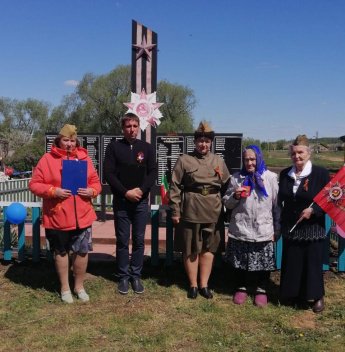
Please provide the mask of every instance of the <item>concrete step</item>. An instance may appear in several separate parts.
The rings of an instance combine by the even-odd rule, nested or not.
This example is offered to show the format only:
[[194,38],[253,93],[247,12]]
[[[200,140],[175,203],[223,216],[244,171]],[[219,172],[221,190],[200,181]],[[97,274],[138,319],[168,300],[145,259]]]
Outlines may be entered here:
[[[116,240],[114,226],[108,222],[95,222],[92,226],[92,233],[93,243],[104,244],[116,244]],[[28,243],[32,243],[32,226],[29,224],[25,224],[25,238]],[[159,228],[159,243],[165,243],[166,237],[166,228]],[[145,243],[150,244],[151,242],[151,225],[147,225],[145,235]],[[41,240],[45,240],[45,230],[41,225],[40,230],[40,234]]]

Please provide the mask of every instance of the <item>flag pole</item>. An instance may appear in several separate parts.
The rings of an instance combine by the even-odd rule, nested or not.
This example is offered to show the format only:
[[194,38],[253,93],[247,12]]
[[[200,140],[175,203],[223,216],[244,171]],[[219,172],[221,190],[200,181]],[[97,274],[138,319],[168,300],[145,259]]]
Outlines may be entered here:
[[[300,221],[304,220],[303,219],[299,219],[296,223],[291,229],[289,232],[291,233],[293,231]],[[311,208],[314,203],[313,201],[308,208]]]
[[[345,142],[345,135],[338,138],[344,142]],[[344,146],[344,162],[343,166],[345,166],[345,143]]]

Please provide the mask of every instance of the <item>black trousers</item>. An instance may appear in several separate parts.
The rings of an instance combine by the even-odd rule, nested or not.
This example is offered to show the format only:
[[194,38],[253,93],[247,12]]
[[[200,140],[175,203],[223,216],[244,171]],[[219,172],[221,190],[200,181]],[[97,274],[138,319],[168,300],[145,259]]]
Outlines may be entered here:
[[[146,199],[137,203],[132,203],[126,200],[118,200],[114,197],[113,207],[114,209],[114,221],[116,237],[116,258],[120,280],[132,278],[133,279],[140,279],[143,266],[145,241],[145,234],[148,211],[148,200]],[[130,260],[129,251],[130,231],[132,228],[132,251],[131,258]]]

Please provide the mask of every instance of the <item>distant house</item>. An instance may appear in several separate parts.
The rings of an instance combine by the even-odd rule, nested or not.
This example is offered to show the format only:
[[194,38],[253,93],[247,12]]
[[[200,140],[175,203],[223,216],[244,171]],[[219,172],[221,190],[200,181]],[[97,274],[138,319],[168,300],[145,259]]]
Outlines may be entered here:
[[[321,143],[319,143],[318,146],[318,151],[321,152],[329,151],[330,149],[328,146]],[[316,149],[316,146],[313,147]]]

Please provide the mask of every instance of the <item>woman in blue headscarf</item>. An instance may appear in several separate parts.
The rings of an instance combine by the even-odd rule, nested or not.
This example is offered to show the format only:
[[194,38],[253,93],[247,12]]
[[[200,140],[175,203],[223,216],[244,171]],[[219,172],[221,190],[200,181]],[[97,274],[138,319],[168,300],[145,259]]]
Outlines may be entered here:
[[247,284],[251,275],[256,282],[256,287],[254,303],[258,306],[263,307],[267,305],[267,296],[266,292],[271,270],[275,270],[274,246],[273,241],[280,236],[280,208],[277,201],[278,191],[277,175],[267,170],[260,148],[254,145],[248,145],[243,151],[242,157],[243,165],[242,169],[231,177],[228,189],[223,198],[223,204],[232,212],[228,232],[228,243],[226,253],[227,260],[234,269],[235,275],[236,292],[233,299],[234,303],[241,305],[245,303],[247,296]]

